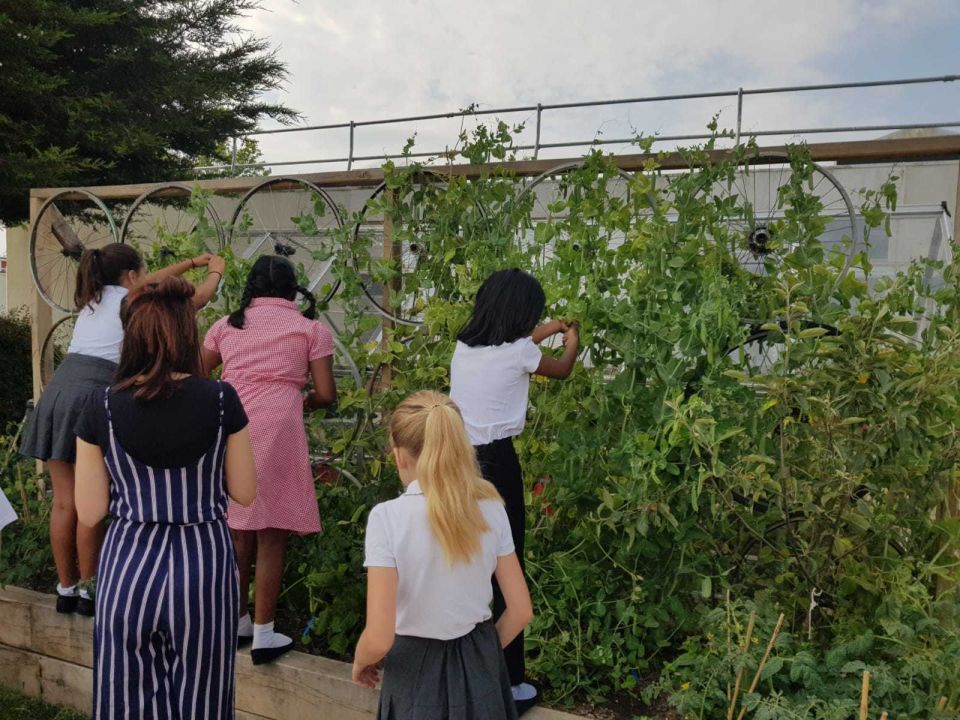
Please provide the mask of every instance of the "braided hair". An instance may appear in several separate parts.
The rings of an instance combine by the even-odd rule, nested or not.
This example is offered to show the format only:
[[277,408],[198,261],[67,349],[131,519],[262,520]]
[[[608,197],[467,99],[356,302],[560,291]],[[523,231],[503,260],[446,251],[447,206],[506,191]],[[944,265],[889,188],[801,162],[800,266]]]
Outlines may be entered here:
[[309,305],[302,315],[311,320],[316,317],[316,300],[311,292],[297,283],[296,270],[292,262],[284,257],[274,255],[260,256],[249,272],[239,307],[229,317],[228,322],[234,328],[243,329],[245,322],[245,312],[254,298],[273,297],[294,301],[298,294],[303,296]]

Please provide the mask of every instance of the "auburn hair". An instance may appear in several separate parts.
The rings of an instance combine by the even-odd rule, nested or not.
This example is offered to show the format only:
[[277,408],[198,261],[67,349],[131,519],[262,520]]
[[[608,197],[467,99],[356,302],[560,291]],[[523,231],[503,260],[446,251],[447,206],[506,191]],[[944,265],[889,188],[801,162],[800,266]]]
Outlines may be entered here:
[[93,302],[100,303],[104,286],[119,284],[125,272],[141,270],[145,263],[137,250],[130,246],[118,243],[111,243],[103,247],[85,250],[81,256],[77,273],[74,301],[78,312]]
[[191,284],[179,277],[168,277],[154,283],[149,283],[134,290],[125,298],[121,311],[124,336],[119,364],[115,377],[115,387],[120,390],[136,386],[135,397],[144,401],[169,396],[174,388],[174,374],[181,373],[199,376],[201,372],[200,343],[192,298],[196,290]]
[[394,446],[406,450],[416,461],[417,478],[426,500],[429,525],[440,544],[449,563],[468,562],[480,548],[483,534],[490,529],[479,505],[480,500],[503,501],[495,487],[482,477],[474,449],[468,438],[459,409],[448,396],[432,391],[420,391],[406,398],[393,413],[390,425],[391,442]]

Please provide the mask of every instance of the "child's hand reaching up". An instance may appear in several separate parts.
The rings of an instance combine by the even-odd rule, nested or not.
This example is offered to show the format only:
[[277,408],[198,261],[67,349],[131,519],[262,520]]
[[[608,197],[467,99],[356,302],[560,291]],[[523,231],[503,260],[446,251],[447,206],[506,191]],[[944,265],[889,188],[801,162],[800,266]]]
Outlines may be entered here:
[[565,326],[562,340],[564,347],[568,347],[572,343],[574,348],[578,345],[579,341],[578,323],[575,320]]
[[566,320],[560,319],[556,319],[548,322],[535,328],[532,334],[532,338],[535,344],[539,344],[556,334],[566,333],[569,328],[569,324]]

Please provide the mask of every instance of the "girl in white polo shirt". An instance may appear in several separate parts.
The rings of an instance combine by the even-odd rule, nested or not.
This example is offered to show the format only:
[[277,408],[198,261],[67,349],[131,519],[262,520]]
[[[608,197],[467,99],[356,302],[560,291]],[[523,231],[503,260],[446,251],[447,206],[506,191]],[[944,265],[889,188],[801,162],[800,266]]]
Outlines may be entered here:
[[[451,365],[451,397],[461,411],[470,441],[475,447],[483,476],[493,484],[504,499],[514,544],[522,567],[524,554],[525,509],[522,471],[511,439],[523,432],[527,413],[530,377],[534,374],[559,379],[569,377],[575,363],[579,339],[575,325],[557,320],[538,326],[545,307],[545,293],[536,278],[517,269],[499,271],[490,276],[479,289],[470,321],[459,334]],[[522,633],[504,650],[514,698],[521,714],[537,702],[538,693],[535,687],[525,681],[524,641]],[[564,350],[560,358],[544,355],[537,345],[557,333],[563,333]],[[498,617],[504,607],[503,595],[494,580],[494,619]]]
[[22,455],[46,462],[53,489],[53,502],[50,517],[50,538],[58,576],[56,608],[58,612],[93,616],[94,603],[91,593],[105,526],[102,522],[90,529],[78,523],[74,496],[76,447],[75,427],[81,418],[88,398],[101,396],[103,388],[112,383],[120,356],[123,334],[120,312],[122,302],[130,290],[165,277],[181,275],[195,267],[207,266],[207,276],[197,288],[193,300],[196,307],[202,307],[214,294],[224,271],[224,263],[220,257],[205,255],[176,263],[148,275],[141,254],[131,246],[114,243],[84,251],[79,262],[74,297],[78,314],[67,353],[40,397],[26,424],[20,450]]
[[[497,490],[482,477],[459,412],[449,397],[427,390],[405,399],[394,412],[390,426],[392,449],[405,491],[399,498],[376,505],[368,516],[364,565],[368,568],[367,621],[354,655],[353,678],[358,685],[373,688],[379,680],[379,667],[385,667],[378,720],[503,720],[517,717],[501,648],[513,640],[532,619],[530,598],[514,548],[506,512]],[[493,625],[491,576],[497,576],[507,608]]]

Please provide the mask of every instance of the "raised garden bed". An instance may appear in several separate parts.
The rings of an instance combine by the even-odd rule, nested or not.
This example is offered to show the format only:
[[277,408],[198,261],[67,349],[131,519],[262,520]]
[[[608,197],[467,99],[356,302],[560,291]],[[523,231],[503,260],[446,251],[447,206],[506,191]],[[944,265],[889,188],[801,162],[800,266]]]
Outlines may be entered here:
[[[28,696],[90,713],[92,701],[92,621],[83,617],[56,614],[52,596],[30,590],[9,586],[0,591],[0,684]],[[301,720],[305,718],[335,718],[339,720],[368,720],[376,715],[377,693],[357,687],[350,680],[350,666],[345,663],[294,651],[270,667],[252,667],[248,652],[238,654],[236,707],[238,720]],[[537,707],[525,717],[535,720],[572,720],[577,716]]]

